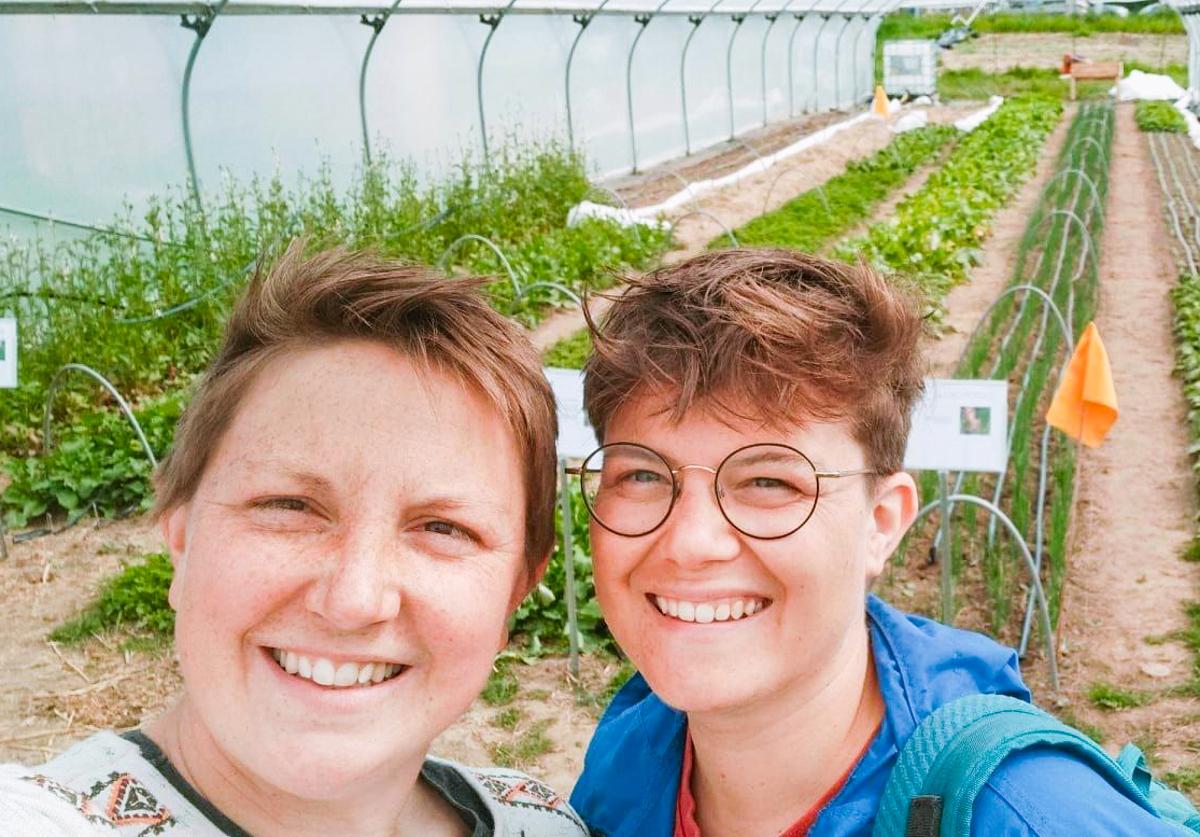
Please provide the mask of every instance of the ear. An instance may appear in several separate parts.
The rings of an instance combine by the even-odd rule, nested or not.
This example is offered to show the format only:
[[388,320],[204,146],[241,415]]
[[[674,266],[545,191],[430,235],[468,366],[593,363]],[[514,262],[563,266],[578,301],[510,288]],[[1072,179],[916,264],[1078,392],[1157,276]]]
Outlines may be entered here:
[[918,509],[918,491],[912,476],[905,472],[898,472],[889,476],[877,478],[870,521],[869,548],[866,570],[868,587],[881,573],[887,561],[914,520]]
[[168,593],[168,601],[173,610],[178,610],[178,604],[186,568],[187,528],[190,504],[184,503],[164,513],[160,518],[160,527],[172,562],[173,574]]

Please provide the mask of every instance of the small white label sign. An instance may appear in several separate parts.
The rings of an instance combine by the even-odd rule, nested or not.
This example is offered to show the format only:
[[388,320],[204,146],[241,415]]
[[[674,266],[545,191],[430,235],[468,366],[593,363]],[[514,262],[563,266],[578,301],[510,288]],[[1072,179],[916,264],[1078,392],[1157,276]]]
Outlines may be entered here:
[[580,460],[592,453],[599,445],[593,429],[588,420],[583,404],[583,375],[581,370],[548,367],[543,370],[552,387],[557,404],[558,429],[557,450],[559,458],[570,460]]
[[1003,473],[1007,468],[1007,381],[983,380],[926,379],[924,397],[914,409],[911,430],[904,464],[905,470],[919,470]]
[[14,388],[18,386],[17,369],[17,322],[15,318],[3,316],[0,320],[0,388]]

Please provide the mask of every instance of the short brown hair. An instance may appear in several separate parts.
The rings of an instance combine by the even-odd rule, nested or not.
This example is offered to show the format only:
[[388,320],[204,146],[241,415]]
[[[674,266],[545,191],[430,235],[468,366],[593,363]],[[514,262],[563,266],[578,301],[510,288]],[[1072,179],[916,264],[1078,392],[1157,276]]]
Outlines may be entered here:
[[515,437],[526,483],[525,546],[527,565],[532,570],[553,548],[557,466],[555,452],[557,425],[553,395],[534,349],[518,328],[488,305],[481,291],[482,279],[449,278],[427,268],[386,261],[373,255],[333,249],[305,257],[303,242],[295,242],[269,272],[260,266],[231,314],[221,347],[204,374],[177,427],[173,447],[156,472],[157,515],[188,501],[197,489],[210,456],[230,424],[256,373],[267,361],[288,349],[342,339],[366,339],[380,342],[418,364],[450,374],[481,393],[506,421]]
[[[918,297],[862,264],[848,264],[781,249],[735,249],[710,252],[630,280],[599,326],[589,318],[595,348],[585,367],[585,407],[601,441],[610,418],[630,399],[654,392],[670,392],[670,417],[677,422],[700,402],[728,415],[761,420],[778,429],[806,420],[849,420],[855,438],[864,448],[868,466],[886,474],[901,470],[913,403],[921,391],[923,370],[919,347],[922,324]],[[752,417],[738,412],[735,405],[751,405]]]

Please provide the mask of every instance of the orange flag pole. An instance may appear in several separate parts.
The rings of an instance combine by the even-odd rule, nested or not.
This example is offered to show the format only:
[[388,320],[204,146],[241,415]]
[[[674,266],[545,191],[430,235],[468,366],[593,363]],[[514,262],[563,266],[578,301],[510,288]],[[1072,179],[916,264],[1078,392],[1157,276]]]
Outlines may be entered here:
[[1076,347],[1046,415],[1047,422],[1069,436],[1091,447],[1100,446],[1120,414],[1109,359],[1094,322],[1087,325]]

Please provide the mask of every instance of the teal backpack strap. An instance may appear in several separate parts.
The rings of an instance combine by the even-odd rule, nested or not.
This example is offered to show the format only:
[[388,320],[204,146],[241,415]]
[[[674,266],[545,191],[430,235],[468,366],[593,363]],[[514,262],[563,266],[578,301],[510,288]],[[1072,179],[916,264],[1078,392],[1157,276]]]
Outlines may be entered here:
[[1141,750],[1133,744],[1126,744],[1117,757],[1117,762],[1123,772],[1128,775],[1157,811],[1162,818],[1180,825],[1200,835],[1200,813],[1188,798],[1183,794],[1154,779],[1146,763],[1145,757]]
[[873,828],[873,837],[968,837],[975,800],[994,771],[1010,754],[1033,746],[1050,745],[1073,752],[1132,800],[1153,813],[1158,814],[1138,785],[1095,742],[1024,701],[1002,695],[972,695],[944,705],[923,721],[902,749],[887,784]]

